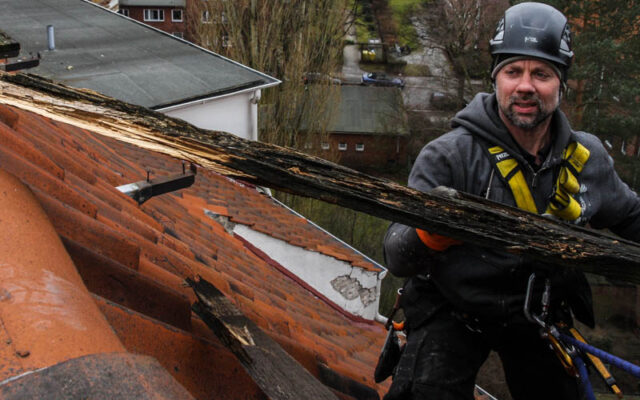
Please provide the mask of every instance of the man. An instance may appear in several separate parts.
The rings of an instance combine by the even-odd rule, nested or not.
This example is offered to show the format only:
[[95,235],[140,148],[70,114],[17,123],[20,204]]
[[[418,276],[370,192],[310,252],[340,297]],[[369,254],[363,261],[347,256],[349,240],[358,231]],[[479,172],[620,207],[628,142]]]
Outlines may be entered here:
[[[582,225],[588,223],[595,228],[608,228],[625,238],[640,241],[640,200],[614,172],[613,163],[598,138],[587,133],[572,131],[564,114],[558,108],[566,86],[567,75],[573,56],[569,29],[564,15],[552,7],[537,3],[521,3],[506,11],[490,44],[493,61],[492,76],[496,93],[481,93],[452,120],[453,130],[426,145],[417,158],[409,178],[409,186],[425,192],[440,186],[446,186],[505,204]],[[502,360],[508,385],[514,399],[577,399],[581,397],[578,381],[567,373],[546,340],[540,337],[540,327],[526,318],[523,308],[529,278],[533,272],[537,278],[532,288],[531,314],[540,314],[542,293],[547,279],[551,289],[549,322],[571,324],[573,315],[592,327],[593,319],[590,290],[583,274],[577,271],[547,268],[519,255],[454,240],[399,224],[391,224],[385,239],[385,254],[390,271],[398,276],[408,276],[402,300],[409,340],[395,372],[393,384],[385,399],[471,399],[477,372],[491,350],[496,350]]]

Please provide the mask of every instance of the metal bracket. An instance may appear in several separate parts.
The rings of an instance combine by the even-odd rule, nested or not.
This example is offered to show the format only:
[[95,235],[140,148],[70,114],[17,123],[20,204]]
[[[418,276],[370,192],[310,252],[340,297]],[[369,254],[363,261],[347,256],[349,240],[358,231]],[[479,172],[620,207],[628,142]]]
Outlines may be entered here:
[[0,65],[0,70],[7,72],[11,72],[37,67],[40,61],[40,53],[38,53],[36,57],[31,56],[27,57],[20,57],[14,60],[9,58],[9,62],[4,63]]
[[195,176],[197,172],[195,164],[190,164],[189,170],[187,171],[183,162],[183,173],[154,179],[150,179],[150,171],[147,171],[147,179],[133,183],[119,186],[115,188],[138,202],[139,206],[153,197],[189,187],[195,182]]

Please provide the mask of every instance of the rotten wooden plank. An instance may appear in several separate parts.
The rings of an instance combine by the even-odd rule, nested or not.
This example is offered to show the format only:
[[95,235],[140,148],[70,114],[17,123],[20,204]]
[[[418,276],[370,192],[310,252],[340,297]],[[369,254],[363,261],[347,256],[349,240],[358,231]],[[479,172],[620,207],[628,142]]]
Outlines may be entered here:
[[2,74],[0,78],[0,102],[28,110],[148,149],[190,161],[226,176],[308,197],[312,197],[387,219],[482,245],[519,253],[553,266],[570,266],[611,278],[640,284],[640,248],[638,244],[591,230],[581,228],[471,196],[446,190],[429,193],[422,193],[386,180],[376,178],[294,150],[264,143],[248,141],[226,133],[199,129],[187,123],[141,107],[124,103],[91,91],[73,89],[36,76],[21,74],[12,75]]
[[187,282],[193,289],[199,301],[192,306],[193,311],[204,321],[225,346],[231,350],[256,383],[271,400],[319,399],[338,399],[327,387],[323,385],[250,320],[243,315],[224,294],[203,278],[193,280],[187,278]]

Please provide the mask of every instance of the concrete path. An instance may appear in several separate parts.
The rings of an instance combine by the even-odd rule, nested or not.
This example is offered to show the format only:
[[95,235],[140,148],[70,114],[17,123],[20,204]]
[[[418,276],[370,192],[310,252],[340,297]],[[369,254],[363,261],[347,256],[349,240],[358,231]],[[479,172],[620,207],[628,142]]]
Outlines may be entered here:
[[359,84],[361,79],[362,74],[366,72],[361,69],[359,64],[360,60],[360,56],[359,45],[346,45],[343,50],[343,64],[342,71],[343,81],[348,84]]

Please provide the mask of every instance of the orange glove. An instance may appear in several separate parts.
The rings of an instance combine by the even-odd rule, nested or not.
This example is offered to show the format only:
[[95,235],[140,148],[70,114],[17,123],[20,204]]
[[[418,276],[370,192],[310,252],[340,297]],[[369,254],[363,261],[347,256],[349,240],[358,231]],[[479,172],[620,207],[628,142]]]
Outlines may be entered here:
[[443,251],[453,245],[459,245],[463,243],[458,240],[437,234],[433,234],[426,231],[419,229],[415,229],[419,237],[424,244],[431,249],[437,251]]

